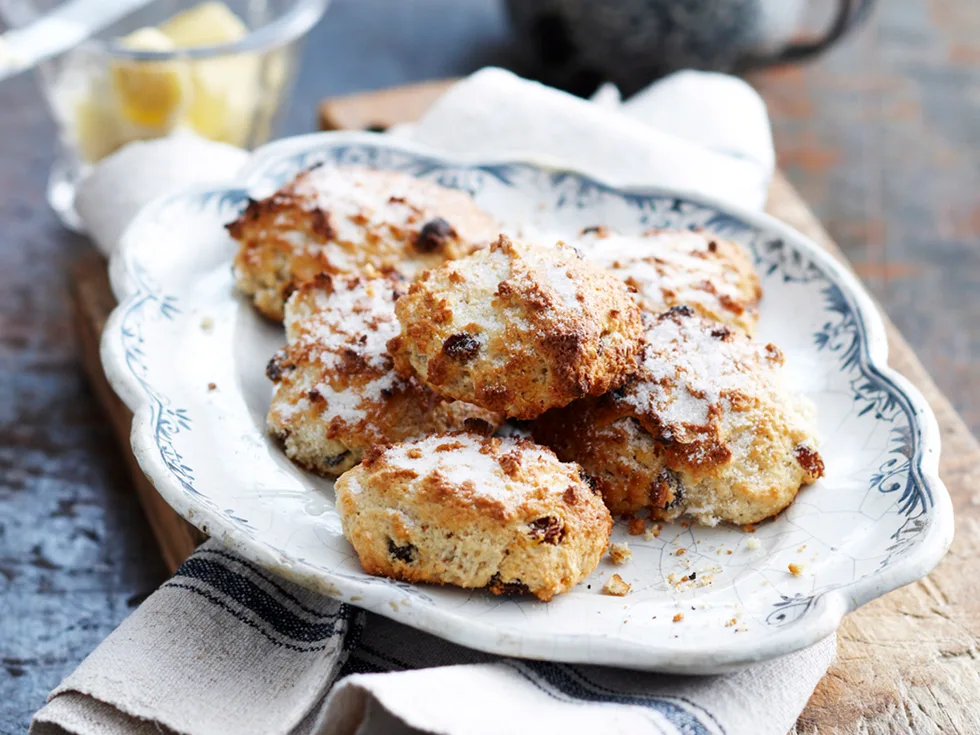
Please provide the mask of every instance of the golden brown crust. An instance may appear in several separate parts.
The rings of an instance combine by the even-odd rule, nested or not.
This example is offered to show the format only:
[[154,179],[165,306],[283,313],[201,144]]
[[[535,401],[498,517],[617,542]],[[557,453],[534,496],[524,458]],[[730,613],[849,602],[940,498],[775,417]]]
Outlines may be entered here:
[[545,601],[572,588],[594,570],[607,547],[613,520],[599,497],[583,479],[578,465],[559,462],[552,452],[527,440],[481,437],[471,434],[446,434],[370,450],[361,465],[344,474],[336,483],[337,505],[346,538],[352,543],[366,572],[413,582],[428,582],[488,589],[496,594],[527,591]]
[[286,308],[287,346],[271,359],[266,373],[276,384],[267,422],[270,433],[283,441],[288,456],[302,466],[324,475],[339,475],[358,462],[365,450],[376,444],[420,436],[426,433],[474,428],[493,431],[501,418],[476,407],[438,396],[414,378],[398,376],[384,344],[397,329],[393,303],[404,287],[396,278],[321,275],[300,287],[291,297]]
[[586,395],[597,395],[618,386],[634,368],[642,332],[641,313],[625,285],[584,260],[569,246],[541,247],[515,242],[502,235],[490,248],[424,273],[395,308],[403,331],[388,344],[400,373],[416,375],[438,392],[516,418],[527,419]]
[[234,266],[238,288],[252,298],[257,308],[270,319],[283,319],[283,303],[295,288],[320,273],[358,273],[370,268],[380,272],[392,270],[412,279],[422,270],[461,256],[490,241],[499,232],[495,220],[476,206],[467,194],[395,172],[319,167],[302,173],[276,193],[260,201],[251,200],[243,213],[226,227],[233,238],[240,243]]
[[637,236],[623,236],[601,227],[585,230],[575,243],[584,253],[635,289],[642,305],[648,313],[658,314],[674,306],[685,305],[692,307],[700,316],[727,324],[752,334],[756,331],[762,289],[748,252],[739,244],[702,231],[652,230]]
[[534,438],[553,448],[561,459],[579,462],[595,479],[612,513],[620,514],[648,508],[653,519],[668,520],[686,513],[711,526],[720,520],[741,524],[758,522],[779,512],[793,500],[801,485],[816,481],[824,470],[808,420],[809,407],[781,385],[782,354],[774,346],[754,344],[744,334],[698,318],[686,307],[677,307],[655,319],[647,333],[648,342],[637,376],[619,390],[598,398],[588,398],[542,416],[534,424]]

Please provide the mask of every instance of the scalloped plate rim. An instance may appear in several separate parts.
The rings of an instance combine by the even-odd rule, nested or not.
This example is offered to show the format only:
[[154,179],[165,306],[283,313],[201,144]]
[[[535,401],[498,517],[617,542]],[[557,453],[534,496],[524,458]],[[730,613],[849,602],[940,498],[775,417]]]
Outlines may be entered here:
[[[888,346],[884,323],[874,303],[854,274],[832,255],[793,228],[768,214],[743,209],[704,195],[666,187],[619,186],[541,158],[470,159],[444,155],[423,146],[377,134],[336,132],[304,135],[273,142],[255,151],[237,181],[189,188],[146,205],[129,226],[110,262],[111,285],[119,303],[106,323],[101,346],[102,361],[111,386],[134,413],[131,435],[133,450],[140,467],[167,502],[184,518],[248,559],[288,579],[344,601],[371,592],[366,584],[325,574],[302,561],[284,558],[263,543],[223,524],[219,515],[204,508],[197,508],[160,460],[150,432],[150,405],[125,368],[115,337],[123,314],[137,290],[125,265],[126,253],[137,242],[133,236],[168,200],[196,193],[251,189],[269,164],[286,156],[336,144],[368,144],[434,159],[448,165],[523,165],[557,174],[567,173],[621,194],[676,197],[730,215],[751,226],[777,234],[811,257],[852,303],[867,336],[866,363],[908,400],[922,441],[918,467],[923,481],[933,496],[933,521],[915,549],[882,571],[820,594],[810,612],[792,625],[774,631],[762,644],[751,640],[709,650],[667,650],[649,647],[643,662],[629,661],[628,668],[691,674],[721,673],[804,648],[833,633],[847,613],[886,593],[922,578],[939,563],[953,539],[953,516],[951,499],[938,474],[940,433],[936,418],[919,390],[887,364]],[[636,642],[589,634],[532,634],[411,605],[399,605],[397,610],[386,605],[376,612],[465,646],[496,654],[579,663],[622,665],[621,654],[636,658]]]

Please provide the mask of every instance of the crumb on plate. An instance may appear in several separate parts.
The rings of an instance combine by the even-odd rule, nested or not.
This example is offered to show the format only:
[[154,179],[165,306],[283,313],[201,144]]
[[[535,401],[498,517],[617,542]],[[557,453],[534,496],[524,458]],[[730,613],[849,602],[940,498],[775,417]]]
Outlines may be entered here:
[[609,546],[609,557],[614,564],[621,565],[628,563],[632,559],[633,553],[629,548],[627,543],[614,543]]
[[624,596],[631,590],[631,585],[627,583],[617,574],[613,574],[605,583],[601,591],[605,594],[615,596]]

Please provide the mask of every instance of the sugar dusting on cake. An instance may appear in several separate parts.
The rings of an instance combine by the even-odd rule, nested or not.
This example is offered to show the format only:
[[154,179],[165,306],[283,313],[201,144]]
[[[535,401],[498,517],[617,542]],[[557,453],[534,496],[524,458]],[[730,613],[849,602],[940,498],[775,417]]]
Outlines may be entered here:
[[712,309],[723,309],[725,301],[739,301],[739,274],[722,258],[715,256],[711,246],[715,238],[706,233],[686,231],[650,233],[639,235],[623,235],[602,231],[584,235],[574,241],[587,257],[635,288],[650,309],[656,311],[672,303],[702,304]]
[[391,358],[386,347],[387,341],[398,333],[399,326],[394,314],[395,291],[393,282],[384,278],[331,277],[328,287],[305,287],[289,301],[286,311],[286,328],[291,347],[305,347],[328,371],[337,374],[343,371],[345,365],[357,365],[360,374],[372,378],[362,385],[348,385],[341,390],[335,390],[329,382],[321,381],[312,388],[325,402],[330,415],[349,424],[355,424],[367,418],[366,404],[382,402],[385,396],[403,387],[404,381],[395,374]]
[[311,312],[306,309],[287,307],[286,318],[287,336],[291,344],[311,344],[320,352],[319,361],[329,368],[337,368],[343,358],[349,358],[352,353],[374,370],[390,370],[391,362],[386,345],[387,341],[398,333],[400,328],[394,313],[395,296],[393,283],[385,278],[371,279],[335,277],[331,281],[332,289],[318,289],[312,295],[315,309]]
[[[773,346],[756,342],[740,331],[697,317],[686,307],[675,307],[652,322],[647,331],[647,343],[636,381],[626,388],[618,400],[655,425],[661,438],[691,445],[691,459],[709,461],[711,451],[721,443],[729,450],[734,473],[752,451],[758,430],[754,423],[758,416],[747,407],[763,401],[794,430],[812,436],[812,409],[807,400],[788,391],[782,373],[783,355]],[[705,517],[701,522],[707,522],[712,510],[706,507],[699,510]]]
[[[558,463],[554,456],[537,447],[510,437],[487,439],[475,435],[462,433],[454,435],[437,435],[414,441],[394,445],[386,449],[383,458],[390,466],[414,472],[417,476],[415,484],[427,477],[439,476],[450,484],[462,488],[465,484],[476,494],[496,500],[505,501],[524,491],[524,485],[510,477],[503,464],[509,455],[522,464],[543,463]],[[546,488],[556,493],[565,492],[568,482],[560,482]]]
[[[655,321],[646,334],[647,344],[641,363],[640,379],[627,393],[623,400],[640,412],[654,411],[666,430],[683,426],[698,427],[708,423],[714,406],[718,406],[733,392],[749,393],[772,371],[765,368],[765,348],[752,342],[745,336],[681,312],[671,312]],[[727,337],[715,336],[728,332]]]
[[[340,168],[324,165],[300,174],[291,187],[291,193],[305,210],[320,210],[329,213],[329,224],[335,241],[356,245],[366,238],[405,237],[418,230],[430,219],[447,210],[465,215],[453,218],[452,225],[466,239],[484,239],[489,233],[471,231],[474,226],[482,226],[487,223],[470,222],[470,213],[475,207],[466,192],[446,188],[397,172],[372,170],[355,167]],[[351,257],[329,243],[325,247],[331,258]]]

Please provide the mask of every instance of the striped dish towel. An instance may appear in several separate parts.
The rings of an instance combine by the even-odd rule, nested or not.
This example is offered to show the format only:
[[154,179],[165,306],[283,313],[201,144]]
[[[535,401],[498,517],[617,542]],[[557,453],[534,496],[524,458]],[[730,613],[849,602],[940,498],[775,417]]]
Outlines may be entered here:
[[406,735],[410,733],[439,733],[445,735],[624,733],[668,735],[783,735],[791,728],[835,654],[834,637],[806,650],[731,675],[706,677],[679,677],[605,668],[500,658],[466,649],[308,591],[277,578],[209,540],[51,694],[48,704],[34,717],[31,735],[105,735],[177,733],[189,735]]

